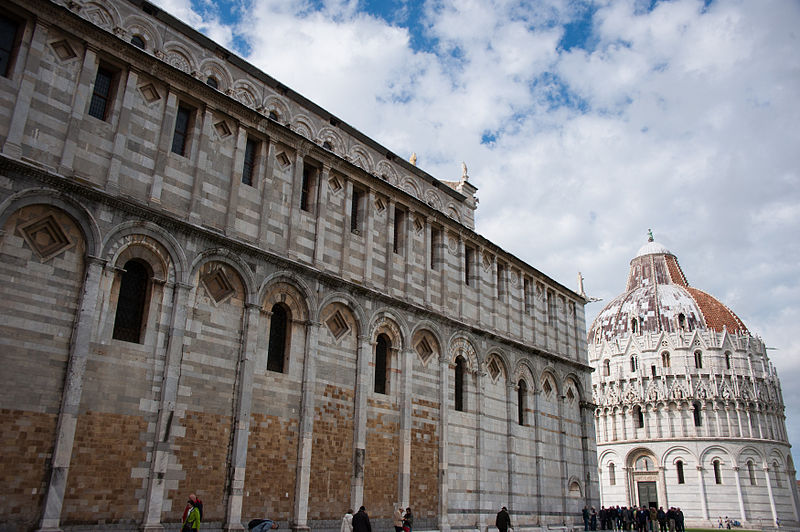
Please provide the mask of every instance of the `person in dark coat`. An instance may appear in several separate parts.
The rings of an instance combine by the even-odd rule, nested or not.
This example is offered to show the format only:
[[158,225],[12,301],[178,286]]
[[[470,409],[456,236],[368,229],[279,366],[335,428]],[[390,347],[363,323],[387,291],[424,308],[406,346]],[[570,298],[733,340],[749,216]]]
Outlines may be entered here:
[[502,507],[498,513],[496,519],[496,526],[500,532],[507,532],[511,525],[510,518],[506,507]]
[[353,532],[372,532],[371,525],[369,519],[364,506],[361,506],[358,511],[353,517],[352,523],[353,527]]
[[582,516],[584,524],[584,530],[585,532],[589,530],[589,520],[590,516],[588,506],[585,506],[582,511]]

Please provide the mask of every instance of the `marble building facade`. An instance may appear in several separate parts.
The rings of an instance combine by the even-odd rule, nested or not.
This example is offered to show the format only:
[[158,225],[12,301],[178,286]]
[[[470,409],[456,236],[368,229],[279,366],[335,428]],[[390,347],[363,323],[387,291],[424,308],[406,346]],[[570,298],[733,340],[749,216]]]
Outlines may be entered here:
[[582,297],[474,232],[475,189],[465,171],[453,181],[438,180],[153,5],[139,0],[84,1],[10,0],[0,7],[3,41],[0,52],[0,359],[9,376],[0,392],[3,466],[0,470],[0,528],[16,530],[174,530],[190,491],[204,499],[204,529],[238,530],[251,518],[269,516],[296,530],[335,528],[346,509],[364,504],[376,525],[387,525],[394,504],[414,506],[418,529],[487,529],[501,505],[509,507],[515,527],[531,529],[574,522],[584,504],[598,504],[596,454]]

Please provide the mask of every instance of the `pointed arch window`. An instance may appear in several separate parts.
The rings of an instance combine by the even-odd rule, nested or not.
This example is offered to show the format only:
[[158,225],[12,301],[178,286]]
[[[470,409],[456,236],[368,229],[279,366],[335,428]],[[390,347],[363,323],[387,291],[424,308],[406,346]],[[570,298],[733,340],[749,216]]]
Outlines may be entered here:
[[630,358],[630,368],[632,373],[636,372],[638,368],[638,359],[637,355],[632,355]]
[[150,281],[152,277],[148,266],[137,260],[129,260],[124,264],[120,285],[112,338],[119,340],[135,343],[141,343],[149,294]]
[[607,376],[606,377],[610,376],[610,361],[606,359],[603,364],[603,376]]
[[703,358],[702,351],[698,350],[694,352],[694,356],[695,366],[698,370],[703,368]]
[[638,331],[638,321],[636,318],[632,318],[631,321],[631,330],[632,334],[636,334]]
[[374,387],[374,393],[387,394],[388,369],[389,353],[391,347],[391,343],[388,337],[384,334],[380,334],[377,338],[375,350],[375,364]]
[[730,352],[726,352],[725,355],[725,361],[726,369],[731,369],[731,354]]
[[460,356],[456,359],[455,376],[454,382],[455,386],[455,395],[454,393],[455,411],[465,411],[464,404],[464,378],[466,370],[466,360]]
[[693,407],[693,411],[694,427],[698,427],[702,426],[701,405],[700,401],[695,401],[692,406]]
[[518,423],[521,427],[525,425],[525,415],[527,392],[527,386],[524,380],[520,380],[518,384],[517,392],[518,406]]
[[677,478],[678,484],[684,484],[685,482],[684,471],[684,465],[682,461],[678,460],[676,463]]
[[713,463],[714,477],[716,485],[717,484],[722,484],[721,467],[720,462],[719,460],[715,460],[711,463]]
[[634,419],[637,429],[644,428],[644,418],[643,413],[641,407],[637,405],[634,407],[633,412]]
[[282,373],[284,372],[286,354],[288,351],[288,342],[289,338],[288,329],[290,318],[289,312],[286,306],[280,303],[276,303],[271,309],[270,330],[268,348],[267,370]]
[[667,368],[671,367],[670,353],[666,351],[665,351],[661,353],[662,367]]

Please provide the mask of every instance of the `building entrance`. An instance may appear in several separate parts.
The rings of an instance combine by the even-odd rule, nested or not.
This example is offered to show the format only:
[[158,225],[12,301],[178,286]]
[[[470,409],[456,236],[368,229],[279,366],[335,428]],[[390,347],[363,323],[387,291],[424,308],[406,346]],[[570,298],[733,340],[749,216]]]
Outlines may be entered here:
[[652,481],[639,481],[637,484],[639,505],[649,508],[654,507],[658,508],[658,502],[656,482]]

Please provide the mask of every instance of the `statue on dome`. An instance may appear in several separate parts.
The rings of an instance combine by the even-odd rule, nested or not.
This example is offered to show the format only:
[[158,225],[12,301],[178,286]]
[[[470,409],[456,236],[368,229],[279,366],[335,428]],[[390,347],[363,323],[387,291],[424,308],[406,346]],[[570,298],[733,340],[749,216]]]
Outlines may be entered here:
[[648,229],[648,242],[654,242],[654,238],[653,233],[651,229]]

